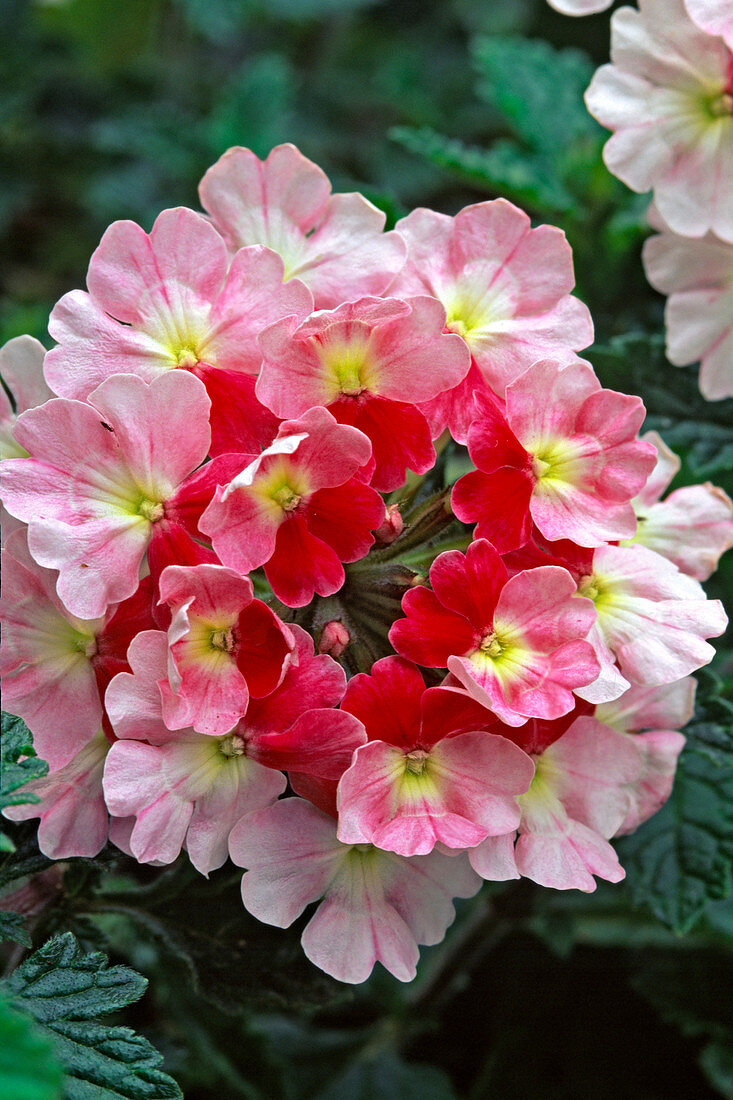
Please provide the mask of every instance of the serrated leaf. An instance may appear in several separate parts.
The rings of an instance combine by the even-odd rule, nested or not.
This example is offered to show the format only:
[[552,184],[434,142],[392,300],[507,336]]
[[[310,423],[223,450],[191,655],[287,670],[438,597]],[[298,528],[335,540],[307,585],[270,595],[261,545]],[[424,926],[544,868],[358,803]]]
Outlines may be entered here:
[[31,780],[45,776],[48,771],[48,764],[35,756],[32,735],[22,719],[2,711],[0,741],[0,810],[7,806],[40,801],[36,795],[14,793]]
[[25,927],[25,919],[23,915],[18,913],[0,910],[0,941],[11,941],[20,944],[25,947],[30,948],[32,944],[30,937]]
[[5,1100],[61,1100],[62,1071],[49,1039],[34,1023],[29,1017],[12,1009],[4,998],[0,997],[0,1096]]
[[107,958],[99,952],[84,954],[71,933],[63,933],[53,938],[26,960],[0,985],[0,989],[18,1008],[32,1016],[53,1039],[53,1047],[65,1071],[64,1096],[68,1100],[161,1100],[182,1095],[176,1083],[159,1069],[162,1057],[147,1040],[125,1027],[111,1027],[93,1019],[138,1001],[147,986],[147,980],[126,966],[109,966]]
[[514,131],[530,148],[544,153],[553,160],[565,154],[569,147],[580,140],[588,140],[599,145],[603,139],[603,132],[596,121],[590,116],[584,104],[583,95],[593,75],[594,66],[586,55],[575,49],[556,50],[548,42],[517,37],[481,37],[475,40],[473,48],[475,66],[480,75],[476,91],[490,105],[501,113]]
[[448,138],[427,127],[419,129],[396,127],[390,131],[390,138],[411,152],[423,157],[439,167],[453,172],[472,184],[510,198],[521,205],[542,213],[555,213],[569,211],[574,205],[574,198],[556,177],[545,158],[535,153],[524,151],[513,141],[502,139],[494,142],[489,150],[467,145],[461,141]]
[[733,884],[733,709],[725,700],[701,690],[695,719],[686,729],[687,744],[680,757],[672,794],[661,810],[632,835],[618,842],[620,860],[627,871],[628,884],[635,903],[647,903],[657,917],[678,933],[691,928],[709,901],[728,897]]

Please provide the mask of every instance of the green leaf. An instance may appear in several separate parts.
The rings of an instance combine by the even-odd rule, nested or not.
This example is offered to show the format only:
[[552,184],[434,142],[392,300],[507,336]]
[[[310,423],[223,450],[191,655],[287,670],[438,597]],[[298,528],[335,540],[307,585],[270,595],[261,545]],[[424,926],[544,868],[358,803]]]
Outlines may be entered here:
[[661,810],[632,835],[619,841],[618,849],[634,902],[648,904],[657,917],[677,932],[685,932],[691,928],[710,900],[728,897],[733,885],[733,706],[716,694],[716,677],[703,673],[695,720],[686,729],[687,744],[681,755],[671,797]]
[[448,138],[427,127],[416,129],[395,126],[390,132],[389,137],[411,152],[418,154],[437,166],[455,173],[471,184],[510,198],[521,205],[542,213],[556,213],[570,210],[574,204],[573,196],[556,177],[544,156],[523,150],[514,141],[503,139],[496,141],[487,150],[467,145],[461,141]]
[[[29,791],[16,793],[27,783],[48,773],[48,764],[36,757],[33,747],[32,735],[23,721],[19,718],[2,711],[0,734],[0,812],[4,807],[26,803],[36,803],[40,801],[38,796]],[[13,841],[0,830],[0,853],[12,853],[16,850]]]
[[14,793],[25,784],[48,773],[48,763],[37,758],[33,749],[32,735],[23,721],[17,717],[2,711],[0,743],[0,810],[7,806],[39,802],[39,797],[30,793],[22,794]]
[[588,112],[582,97],[593,75],[594,66],[586,55],[574,49],[556,50],[548,42],[517,37],[478,37],[473,46],[475,66],[480,75],[476,92],[506,119],[514,132],[532,149],[544,153],[553,161],[564,155],[574,143],[590,140],[596,146],[602,141],[604,132]]
[[18,913],[0,910],[0,941],[13,941],[25,947],[30,948],[32,944],[30,937],[25,927],[25,919],[23,915]]
[[11,997],[16,1007],[33,1017],[52,1038],[54,1050],[66,1073],[64,1095],[67,1100],[155,1100],[182,1095],[176,1083],[159,1069],[163,1057],[146,1040],[126,1027],[113,1027],[97,1022],[95,1018],[135,1002],[142,996],[147,984],[146,979],[125,966],[109,966],[106,956],[100,953],[84,954],[71,933],[63,933],[53,938],[20,965],[0,986],[0,992]]
[[12,1009],[4,998],[0,997],[0,1096],[5,1100],[61,1100],[62,1071],[49,1039],[27,1016]]

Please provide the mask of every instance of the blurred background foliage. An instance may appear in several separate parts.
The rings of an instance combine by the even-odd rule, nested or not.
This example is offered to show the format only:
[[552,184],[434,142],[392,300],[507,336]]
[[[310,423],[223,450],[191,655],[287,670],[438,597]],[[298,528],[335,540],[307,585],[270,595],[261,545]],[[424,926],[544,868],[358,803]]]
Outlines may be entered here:
[[[685,460],[676,484],[710,479],[733,492],[733,402],[705,403],[697,392],[696,369],[674,369],[664,359],[663,300],[647,286],[639,260],[648,198],[627,192],[602,166],[603,132],[586,113],[581,97],[594,69],[608,58],[608,14],[571,21],[537,0],[0,0],[0,342],[26,331],[48,343],[46,320],[56,298],[84,282],[89,257],[109,222],[128,217],[149,228],[161,208],[197,204],[196,186],[205,169],[232,144],[247,145],[263,156],[278,142],[291,141],[326,170],[338,190],[361,190],[386,211],[390,224],[418,204],[453,213],[467,203],[502,195],[565,230],[575,250],[578,291],[594,312],[598,339],[590,357],[605,384],[644,396],[651,421]],[[203,881],[183,860],[163,873],[140,867],[111,850],[97,858],[50,866],[37,852],[33,825],[9,826],[0,840],[1,905],[28,917],[0,915],[5,962],[10,973],[27,947],[70,929],[85,952],[100,949],[150,978],[147,995],[113,1017],[151,1039],[189,1100],[451,1100],[532,1100],[660,1100],[733,1096],[733,900],[733,761],[730,690],[733,681],[730,644],[723,642],[714,675],[702,674],[699,703],[673,797],[660,815],[621,845],[628,881],[588,896],[541,890],[526,882],[484,888],[478,900],[464,904],[445,944],[425,951],[416,983],[403,988],[380,969],[363,988],[342,988],[306,963],[297,942],[304,920],[288,933],[263,927],[243,913],[231,866]],[[12,1012],[0,1018],[0,1037],[30,1063],[49,1040]],[[25,1082],[27,1100],[59,1096],[57,1066],[45,1081]],[[3,771],[11,792],[23,781],[23,738]],[[709,587],[712,596],[732,591],[730,559]],[[142,1075],[130,1096],[172,1095]]]

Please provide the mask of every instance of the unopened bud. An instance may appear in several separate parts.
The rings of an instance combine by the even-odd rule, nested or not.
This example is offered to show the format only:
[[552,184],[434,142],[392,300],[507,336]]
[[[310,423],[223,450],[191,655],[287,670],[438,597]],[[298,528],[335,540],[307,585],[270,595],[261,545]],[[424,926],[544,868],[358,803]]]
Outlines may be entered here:
[[385,517],[382,523],[375,532],[375,537],[377,542],[383,545],[388,545],[395,541],[400,535],[404,528],[404,523],[397,505],[394,504],[387,507]]
[[340,620],[332,620],[325,625],[321,634],[318,646],[319,654],[327,654],[334,658],[338,658],[345,650],[351,641],[350,633]]

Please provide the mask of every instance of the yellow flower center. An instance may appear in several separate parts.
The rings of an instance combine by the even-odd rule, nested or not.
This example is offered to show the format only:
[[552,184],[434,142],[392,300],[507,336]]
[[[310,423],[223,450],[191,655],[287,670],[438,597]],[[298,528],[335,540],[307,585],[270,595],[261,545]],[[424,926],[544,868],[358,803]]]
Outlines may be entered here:
[[235,644],[234,632],[230,629],[218,629],[213,631],[210,639],[212,647],[220,651],[232,654]]
[[230,734],[220,740],[219,745],[219,752],[226,757],[237,757],[245,754],[246,749],[243,738],[235,734]]
[[163,518],[165,510],[163,503],[144,498],[140,503],[138,507],[138,514],[153,524]]

